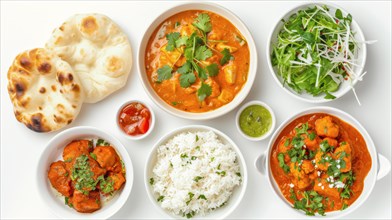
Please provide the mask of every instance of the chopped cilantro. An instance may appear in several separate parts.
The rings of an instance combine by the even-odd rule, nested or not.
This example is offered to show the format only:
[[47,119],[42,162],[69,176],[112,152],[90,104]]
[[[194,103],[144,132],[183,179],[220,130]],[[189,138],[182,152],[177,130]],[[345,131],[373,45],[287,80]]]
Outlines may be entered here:
[[200,180],[204,178],[200,176],[196,176],[193,180],[196,182],[197,182]]
[[191,192],[188,193],[189,197],[188,201],[186,201],[186,205],[188,205],[191,201],[194,196],[195,195]]
[[205,13],[200,13],[202,14],[199,14],[197,18],[196,18],[194,23],[192,24],[196,27],[202,31],[206,33],[210,32],[212,29],[212,24],[211,24],[209,15]]
[[98,139],[96,143],[96,146],[109,146],[110,144],[106,141],[102,139]]
[[65,204],[67,205],[71,208],[73,208],[73,204],[69,202],[69,197],[65,197]]
[[193,72],[186,72],[188,73],[181,74],[180,79],[179,77],[180,82],[180,86],[184,88],[187,88],[188,87],[196,81],[196,77]]
[[168,42],[166,48],[167,51],[173,51],[176,47],[176,42],[179,38],[180,37],[180,33],[178,32],[172,32],[174,33],[170,33],[166,35],[166,38]]
[[162,202],[164,200],[164,196],[159,196],[157,200],[158,202]]
[[204,101],[205,98],[211,95],[212,91],[211,85],[210,87],[208,84],[202,83],[201,87],[198,89],[197,94],[199,101]]
[[211,64],[207,66],[206,67],[208,74],[208,75],[212,77],[218,75],[219,71],[218,65],[216,63],[212,63],[214,64]]
[[221,50],[221,53],[223,56],[220,61],[220,63],[222,66],[226,64],[228,62],[230,61],[228,60],[233,60],[234,58],[230,52],[226,47],[222,52]]
[[206,195],[200,194],[202,195],[199,195],[198,199],[202,199],[206,200],[208,199],[204,196]]
[[221,176],[226,176],[226,172],[224,171],[216,171],[216,175],[217,174]]
[[316,137],[316,133],[315,132],[311,132],[308,136],[311,141],[313,141]]
[[278,156],[279,166],[283,169],[285,173],[288,173],[290,169],[288,165],[285,163],[284,159],[284,155],[283,153],[279,153]]
[[159,82],[159,83],[163,81],[171,78],[172,76],[172,72],[171,74],[172,68],[168,65],[167,64],[157,70],[158,78],[157,82]]
[[95,154],[91,152],[90,155],[94,160],[97,160],[97,158],[96,154]]
[[287,147],[289,146],[290,142],[290,138],[287,138],[285,141],[284,146]]

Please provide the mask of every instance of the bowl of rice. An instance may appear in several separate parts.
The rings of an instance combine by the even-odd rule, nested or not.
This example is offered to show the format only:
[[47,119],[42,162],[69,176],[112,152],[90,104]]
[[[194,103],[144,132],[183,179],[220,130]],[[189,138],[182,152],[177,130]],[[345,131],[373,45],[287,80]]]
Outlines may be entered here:
[[166,217],[175,218],[222,219],[230,215],[239,204],[242,199],[246,189],[247,183],[247,168],[243,157],[237,145],[225,134],[211,127],[198,125],[193,125],[176,129],[163,137],[156,143],[151,151],[146,164],[145,171],[145,186],[149,197],[154,206],[163,213]]

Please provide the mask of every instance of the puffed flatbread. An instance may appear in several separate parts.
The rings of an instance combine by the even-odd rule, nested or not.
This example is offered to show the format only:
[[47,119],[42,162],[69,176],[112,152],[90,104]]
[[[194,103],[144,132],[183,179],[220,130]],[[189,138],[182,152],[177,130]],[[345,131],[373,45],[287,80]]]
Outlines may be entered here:
[[46,45],[47,48],[69,63],[81,80],[85,93],[85,98],[84,102],[93,103],[100,101],[125,85],[132,66],[132,53],[130,44],[127,37],[122,31],[111,19],[104,15],[98,14],[77,14],[70,18],[58,28],[56,28]]
[[14,106],[14,112],[17,120],[24,124],[33,131],[40,132],[48,132],[58,130],[71,123],[77,116],[83,103],[84,96],[82,87],[78,77],[74,72],[70,65],[48,50],[40,48],[23,52],[16,57],[8,72],[8,90],[10,98]]

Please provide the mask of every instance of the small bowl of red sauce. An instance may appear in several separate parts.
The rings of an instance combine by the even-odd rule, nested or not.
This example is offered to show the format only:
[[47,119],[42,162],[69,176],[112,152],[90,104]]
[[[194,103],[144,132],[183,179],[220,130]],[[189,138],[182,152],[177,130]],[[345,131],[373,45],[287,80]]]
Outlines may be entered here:
[[142,139],[150,134],[154,127],[155,123],[155,116],[153,111],[151,107],[144,102],[137,100],[133,100],[125,103],[120,107],[117,114],[116,121],[117,125],[121,132],[127,138],[133,140],[137,140]]

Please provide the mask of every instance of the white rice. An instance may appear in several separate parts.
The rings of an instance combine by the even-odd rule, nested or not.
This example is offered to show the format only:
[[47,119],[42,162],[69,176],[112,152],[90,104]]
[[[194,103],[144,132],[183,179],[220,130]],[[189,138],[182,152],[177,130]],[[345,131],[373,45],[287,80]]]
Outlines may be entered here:
[[153,175],[151,181],[153,190],[159,199],[161,207],[177,215],[192,217],[197,214],[204,215],[210,211],[226,204],[232,194],[234,189],[241,184],[241,174],[236,152],[230,145],[222,143],[214,132],[210,131],[206,132],[181,133],[170,140],[165,144],[158,147],[157,152],[157,161],[153,169]]

